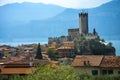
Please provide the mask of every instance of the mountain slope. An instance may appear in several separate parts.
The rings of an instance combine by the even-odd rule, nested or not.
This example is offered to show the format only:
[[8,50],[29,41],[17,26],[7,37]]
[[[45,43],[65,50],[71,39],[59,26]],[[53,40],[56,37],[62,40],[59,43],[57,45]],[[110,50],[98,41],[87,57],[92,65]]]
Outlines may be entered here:
[[119,24],[120,14],[120,8],[119,10],[120,5],[120,1],[119,0],[115,0],[111,2],[110,2],[99,7],[94,9],[90,9],[89,11],[90,13],[90,18],[89,23],[90,21],[90,26],[93,27],[95,26],[100,34],[103,36],[108,36],[109,38],[112,37],[115,39],[119,37],[120,40],[120,35],[119,31],[120,27],[119,29],[120,23]]
[[[45,19],[45,17],[44,16],[44,20],[38,17],[40,20],[36,19],[34,19],[33,20],[34,16],[31,21],[27,23],[18,21],[18,23],[16,20],[16,24],[9,22],[9,24],[5,24],[7,23],[7,20],[3,21],[0,22],[0,26],[2,23],[2,26],[0,28],[3,30],[0,33],[4,34],[0,36],[2,40],[3,39],[3,37],[5,41],[6,40],[23,39],[23,38],[30,39],[34,40],[40,38],[38,39],[43,39],[44,37],[45,41],[48,37],[53,37],[63,35],[67,35],[67,29],[70,28],[77,28],[79,27],[78,18],[78,13],[81,12],[81,9],[78,10],[74,9],[65,9],[64,12],[62,8],[61,12],[57,13],[56,16],[54,16],[50,18]],[[112,39],[120,39],[119,27],[120,25],[119,21],[120,17],[120,12],[119,8],[120,6],[120,2],[119,0],[115,0],[108,3],[104,4],[99,7],[91,9],[86,9],[87,12],[88,10],[89,16],[89,29],[91,33],[93,28],[95,28],[100,35],[101,36],[103,36],[103,38]],[[36,15],[38,16],[38,14]],[[1,18],[0,20],[2,20]],[[58,10],[59,12],[59,9]]]
[[5,5],[0,7],[0,18],[1,18],[0,20],[5,21],[10,21],[8,22],[17,21],[24,21],[37,20],[41,20],[49,18],[54,16],[58,14],[64,10],[65,8],[58,6],[54,5],[50,5],[39,3],[29,3],[26,2],[22,3],[16,3]]

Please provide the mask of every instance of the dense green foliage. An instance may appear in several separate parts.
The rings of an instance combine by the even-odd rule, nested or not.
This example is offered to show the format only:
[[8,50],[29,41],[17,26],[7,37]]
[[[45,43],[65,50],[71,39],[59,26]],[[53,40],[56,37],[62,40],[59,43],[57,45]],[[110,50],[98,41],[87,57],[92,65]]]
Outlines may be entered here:
[[55,57],[55,52],[52,48],[48,48],[47,53],[49,58],[51,58],[51,59]]
[[90,42],[89,40],[90,48],[93,54],[96,55],[115,55],[115,49],[116,48],[112,47],[112,45],[106,45],[102,43],[101,43],[97,40],[90,40]]
[[43,59],[41,51],[40,43],[39,42],[37,49],[36,57],[34,58],[39,59]]
[[75,76],[75,72],[74,74],[73,69],[68,66],[67,67],[61,66],[56,67],[52,67],[49,65],[45,65],[47,66],[42,66],[38,67],[36,72],[33,74],[28,75],[24,76],[14,75],[16,76],[11,76],[11,79],[9,80],[79,80],[76,78],[78,78],[76,74]]
[[99,76],[92,76],[85,74],[79,73],[75,73],[73,68],[72,68],[69,66],[60,66],[52,67],[49,65],[42,65],[38,67],[37,66],[37,71],[35,73],[27,75],[10,75],[9,77],[1,75],[0,76],[0,80],[120,80],[120,75],[113,75]]
[[[92,55],[115,55],[115,48],[112,46],[112,43],[105,44],[104,40],[102,40],[102,41],[101,40],[80,40],[80,42],[79,45],[81,46],[79,48],[80,48],[80,54],[84,54],[85,55],[85,54],[92,54]],[[100,41],[101,41],[101,42]],[[76,52],[77,53],[77,52]]]

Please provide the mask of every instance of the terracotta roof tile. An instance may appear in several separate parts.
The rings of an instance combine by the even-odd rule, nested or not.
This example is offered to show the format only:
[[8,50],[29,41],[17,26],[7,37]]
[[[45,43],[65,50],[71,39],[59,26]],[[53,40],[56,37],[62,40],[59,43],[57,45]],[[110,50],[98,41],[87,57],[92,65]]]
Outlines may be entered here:
[[84,55],[86,56],[76,56],[76,58],[74,60],[72,64],[73,67],[77,67],[90,66],[99,66],[102,60],[103,56],[88,56]]
[[20,61],[24,58],[20,57],[10,57],[10,60],[13,61]]
[[49,61],[47,60],[39,60],[37,59],[33,61],[28,60],[18,61],[6,63],[3,65],[19,65],[30,64],[28,63],[33,62],[33,64],[49,64]]
[[120,67],[120,56],[104,56],[104,57],[101,63],[100,67]]
[[2,50],[7,51],[11,50],[6,48],[2,47],[4,48],[0,48],[0,51],[4,51]]
[[1,74],[30,74],[34,72],[35,72],[35,68],[1,68]]

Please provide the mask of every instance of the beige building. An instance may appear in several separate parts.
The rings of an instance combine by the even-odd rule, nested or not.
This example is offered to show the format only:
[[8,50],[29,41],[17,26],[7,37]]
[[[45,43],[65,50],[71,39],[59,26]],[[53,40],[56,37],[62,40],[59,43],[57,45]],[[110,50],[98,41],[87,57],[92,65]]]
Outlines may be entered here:
[[76,72],[79,73],[83,74],[86,73],[84,74],[95,75],[108,75],[113,74],[117,75],[120,74],[120,56],[76,56],[76,57],[71,65],[73,67],[74,67]]
[[56,49],[57,47],[57,43],[56,42],[52,42],[49,47]]
[[63,42],[63,46],[65,47],[69,47],[74,48],[74,42],[72,41],[66,41],[68,42]]
[[68,42],[63,42],[61,46],[58,48],[57,47],[57,51],[60,56],[68,57],[69,56],[74,56],[74,42],[72,41],[66,41]]
[[74,56],[74,48],[62,46],[58,48],[57,47],[57,51],[59,55],[59,56],[64,57],[70,57]]
[[37,69],[36,70],[36,65],[44,65],[49,64],[49,61],[47,60],[37,60],[37,59],[31,62],[32,61],[25,61],[27,60],[21,61],[23,60],[19,61],[0,61],[0,74],[4,75],[8,75],[11,74],[9,75],[20,74],[30,74],[34,73]]

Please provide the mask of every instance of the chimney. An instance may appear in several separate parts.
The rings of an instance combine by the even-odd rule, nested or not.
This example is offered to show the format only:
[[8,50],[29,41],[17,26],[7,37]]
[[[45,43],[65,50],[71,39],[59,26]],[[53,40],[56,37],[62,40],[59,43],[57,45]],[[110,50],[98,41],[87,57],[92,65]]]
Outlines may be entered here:
[[87,65],[90,66],[90,61],[87,61]]
[[90,66],[90,61],[84,61],[84,66]]
[[86,61],[84,61],[84,66],[87,66]]

